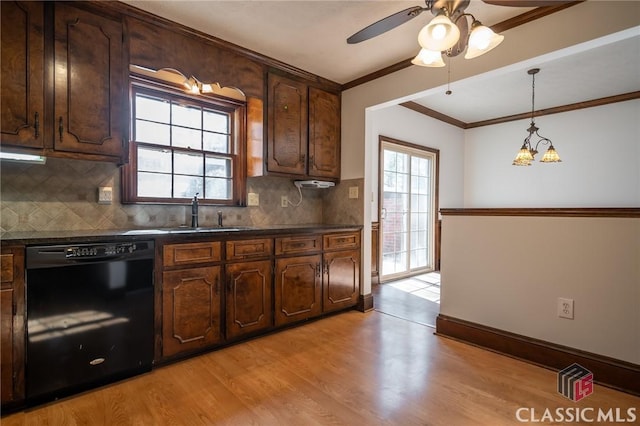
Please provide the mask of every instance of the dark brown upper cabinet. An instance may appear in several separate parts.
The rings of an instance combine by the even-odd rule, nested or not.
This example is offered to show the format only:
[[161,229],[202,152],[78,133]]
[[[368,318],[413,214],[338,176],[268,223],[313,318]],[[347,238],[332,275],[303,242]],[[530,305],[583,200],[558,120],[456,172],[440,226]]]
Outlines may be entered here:
[[281,76],[270,74],[268,78],[268,93],[267,168],[270,172],[304,175],[306,171],[307,157],[307,124],[308,120],[307,93],[307,85]]
[[[267,89],[267,142],[264,149],[264,169],[250,167],[249,173],[254,176],[265,174],[283,175],[298,178],[315,178],[339,180],[340,176],[340,96],[309,85],[304,82],[273,73],[268,76]],[[250,147],[249,152],[256,153],[261,151]]]
[[127,99],[125,90],[127,77],[124,56],[122,19],[98,11],[94,13],[88,2],[78,2],[79,7],[56,2],[3,2],[0,10],[2,18],[1,51],[2,68],[1,75],[1,142],[4,147],[16,148],[21,152],[39,154],[49,156],[123,162],[126,158]]
[[55,4],[55,38],[54,81],[55,129],[54,146],[57,151],[102,155],[119,158],[123,156],[124,150],[125,94],[125,77],[123,61],[123,42],[122,23],[100,15],[61,4]]
[[37,148],[44,148],[43,124],[44,116],[44,46],[45,40],[43,27],[44,23],[44,8],[41,2],[3,2],[0,9],[1,21],[0,53],[2,66],[0,74],[1,104],[0,128],[2,145],[7,146]]
[[308,136],[309,140],[308,146],[309,153],[308,174],[313,177],[330,178],[340,178],[340,152],[341,148],[340,141],[340,99],[338,95],[313,87],[309,87],[309,132]]

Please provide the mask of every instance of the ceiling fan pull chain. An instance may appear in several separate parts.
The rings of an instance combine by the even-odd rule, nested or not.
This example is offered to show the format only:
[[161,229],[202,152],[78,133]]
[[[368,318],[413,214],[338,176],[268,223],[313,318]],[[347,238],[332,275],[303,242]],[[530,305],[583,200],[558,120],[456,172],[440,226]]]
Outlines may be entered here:
[[448,64],[447,73],[447,91],[444,93],[447,95],[451,95],[452,93],[452,91],[450,89],[450,85],[451,67],[452,69],[451,61],[451,57],[447,56],[447,66]]

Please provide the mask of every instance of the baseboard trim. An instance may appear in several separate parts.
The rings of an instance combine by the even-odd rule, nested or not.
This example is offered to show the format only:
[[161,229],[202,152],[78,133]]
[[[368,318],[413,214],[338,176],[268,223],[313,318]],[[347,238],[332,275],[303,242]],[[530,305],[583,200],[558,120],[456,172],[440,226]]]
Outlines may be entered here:
[[592,372],[596,383],[635,395],[640,396],[640,366],[624,361],[540,340],[497,329],[444,315],[438,315],[436,322],[436,334],[484,348],[505,355],[523,360],[543,367],[558,371],[574,363],[579,364]]
[[356,308],[358,310],[361,312],[366,312],[370,311],[374,309],[374,305],[373,296],[370,292],[369,294],[363,295],[359,295],[358,302]]

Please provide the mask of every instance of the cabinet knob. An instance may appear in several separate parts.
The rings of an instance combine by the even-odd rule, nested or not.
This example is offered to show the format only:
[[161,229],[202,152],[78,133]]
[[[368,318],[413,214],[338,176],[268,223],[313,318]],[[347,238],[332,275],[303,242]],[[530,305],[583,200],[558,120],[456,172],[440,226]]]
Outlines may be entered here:
[[284,111],[288,111],[288,105],[285,104],[283,107]]
[[63,140],[63,134],[64,130],[63,123],[63,118],[61,115],[59,118],[58,127],[60,142],[64,141]]
[[39,136],[39,124],[40,126],[39,119],[39,113],[37,112],[35,112],[34,117],[34,131],[35,129],[34,137],[37,139]]

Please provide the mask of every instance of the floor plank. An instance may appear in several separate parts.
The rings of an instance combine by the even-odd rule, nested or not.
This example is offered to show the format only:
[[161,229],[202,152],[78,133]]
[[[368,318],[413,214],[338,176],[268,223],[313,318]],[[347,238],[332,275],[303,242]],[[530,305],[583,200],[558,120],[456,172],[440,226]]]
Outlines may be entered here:
[[597,385],[593,394],[576,404],[557,393],[555,372],[435,335],[432,328],[375,311],[364,313],[350,311],[160,368],[146,374],[60,401],[3,417],[1,425],[354,425],[491,425],[518,424],[515,414],[519,407],[532,407],[540,415],[548,408],[568,407],[621,408],[625,414],[628,408],[640,406],[640,398]]
[[[400,318],[435,328],[436,320],[440,310],[440,305],[410,292],[394,287],[392,283],[386,283],[372,286],[372,292],[374,303],[374,309],[380,312]],[[415,291],[420,291],[417,287]]]

